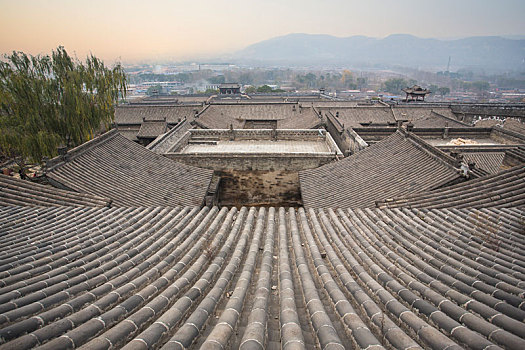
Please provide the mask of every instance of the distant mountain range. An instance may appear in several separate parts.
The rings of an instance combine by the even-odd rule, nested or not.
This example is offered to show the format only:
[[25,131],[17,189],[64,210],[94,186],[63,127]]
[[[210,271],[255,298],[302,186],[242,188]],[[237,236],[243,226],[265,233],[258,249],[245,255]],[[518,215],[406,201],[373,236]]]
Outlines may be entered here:
[[358,68],[385,68],[395,66],[411,67],[423,69],[445,70],[450,56],[451,58],[451,71],[463,68],[492,71],[525,71],[525,42],[523,38],[517,40],[495,36],[472,37],[454,40],[425,39],[405,34],[395,34],[382,39],[360,36],[354,36],[343,38],[327,35],[299,34],[289,34],[253,44],[240,51],[236,52],[231,58],[238,62],[267,65],[307,66],[352,65]]

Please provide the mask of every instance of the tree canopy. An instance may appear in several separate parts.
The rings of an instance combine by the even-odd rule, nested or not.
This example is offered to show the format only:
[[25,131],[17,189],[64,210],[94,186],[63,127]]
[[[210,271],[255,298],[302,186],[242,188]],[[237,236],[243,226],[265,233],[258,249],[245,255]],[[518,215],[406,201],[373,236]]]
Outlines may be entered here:
[[147,92],[146,90],[146,95],[148,96],[157,95],[161,93],[162,92],[162,88],[160,84],[159,84],[152,86],[148,87]]
[[250,86],[246,88],[245,91],[246,94],[252,94],[257,92],[257,88],[254,86]]
[[51,55],[37,56],[28,55],[22,52],[15,52],[4,56],[0,63],[0,150],[4,156],[39,162],[43,156],[51,157],[57,155],[57,146],[73,147],[90,139],[103,126],[109,129],[114,117],[114,108],[119,96],[124,96],[126,89],[126,78],[120,63],[111,68],[106,67],[101,60],[90,54],[84,62],[70,56],[63,47],[58,47]]
[[219,75],[217,76],[211,77],[208,79],[210,83],[215,84],[222,84],[226,82],[224,75]]
[[450,93],[450,88],[446,87],[439,87],[437,90],[437,91],[442,97]]
[[256,91],[259,93],[269,93],[273,92],[273,90],[270,86],[266,85],[264,85],[259,87],[258,87]]
[[408,86],[409,83],[405,80],[401,78],[393,78],[386,80],[384,83],[384,89],[389,92],[391,93],[398,94],[402,93],[402,89]]

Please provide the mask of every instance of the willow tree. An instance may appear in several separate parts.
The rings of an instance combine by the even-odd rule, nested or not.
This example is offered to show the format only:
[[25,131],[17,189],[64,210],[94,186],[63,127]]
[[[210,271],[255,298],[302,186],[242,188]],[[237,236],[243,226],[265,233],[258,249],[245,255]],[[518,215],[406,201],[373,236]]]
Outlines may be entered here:
[[51,157],[56,156],[58,147],[73,147],[90,139],[103,126],[109,128],[114,118],[114,109],[119,97],[125,95],[126,79],[122,67],[118,64],[112,68],[106,67],[101,60],[90,54],[84,62],[70,56],[63,47],[58,47],[51,55],[33,56],[18,51],[4,56],[0,63],[0,150],[4,156],[22,161],[40,162],[44,156]]

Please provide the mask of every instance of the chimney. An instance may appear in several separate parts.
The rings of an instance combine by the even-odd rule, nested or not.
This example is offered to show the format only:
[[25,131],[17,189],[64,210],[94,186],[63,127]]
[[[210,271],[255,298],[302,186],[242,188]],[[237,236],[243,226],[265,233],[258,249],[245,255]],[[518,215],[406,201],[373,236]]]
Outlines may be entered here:
[[443,131],[443,133],[442,138],[444,139],[448,138],[449,134],[449,129],[451,129],[447,126],[446,126]]
[[66,155],[67,153],[67,147],[58,147],[57,150],[59,155],[62,156]]
[[67,154],[68,150],[67,147],[63,146],[65,147],[59,147],[58,146],[57,151],[62,161],[66,162],[68,160],[67,158]]

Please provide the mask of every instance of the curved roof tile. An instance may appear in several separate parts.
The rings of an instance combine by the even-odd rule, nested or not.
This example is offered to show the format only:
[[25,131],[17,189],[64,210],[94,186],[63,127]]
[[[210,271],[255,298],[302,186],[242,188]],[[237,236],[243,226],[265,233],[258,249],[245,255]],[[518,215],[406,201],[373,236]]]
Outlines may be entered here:
[[247,349],[279,347],[341,349],[354,347],[412,349],[525,348],[525,267],[523,223],[525,212],[519,209],[380,209],[210,208],[185,207],[173,208],[46,208],[1,207],[0,213],[0,336],[2,349],[57,348],[75,347],[92,348],[186,348],[215,347]]
[[328,164],[318,168],[299,172],[299,177],[303,202],[306,207],[375,207],[375,201],[409,193],[415,193],[438,188],[452,181],[459,180],[461,176],[457,169],[452,165],[454,161],[451,157],[434,148],[415,136],[401,131],[397,132],[381,141],[340,161]]
[[239,104],[212,104],[203,110],[195,120],[198,125],[205,128],[214,129],[229,129],[231,124],[236,129],[243,128],[245,120],[254,120],[277,121],[277,129],[299,129],[314,128],[323,122],[312,107],[304,107],[296,103],[267,103],[263,104],[251,103]]
[[29,206],[87,206],[100,207],[109,206],[112,201],[108,198],[100,197],[100,196],[58,189],[53,187],[18,179],[4,175],[0,175],[0,206],[10,206],[14,205]]
[[192,119],[196,112],[202,110],[202,106],[187,106],[183,105],[179,106],[145,106],[138,104],[140,105],[118,106],[115,110],[115,122],[118,126],[133,124],[140,125],[144,121],[165,121],[169,124],[175,124],[184,119]]
[[62,186],[74,190],[112,198],[114,206],[161,206],[198,205],[202,204],[212,177],[213,171],[185,165],[156,154],[137,144],[125,138],[113,130],[70,151],[66,156],[67,161],[63,161],[58,157],[49,162],[49,169],[46,176]]
[[525,166],[520,165],[493,175],[490,175],[454,185],[442,189],[426,192],[418,193],[408,196],[382,200],[376,203],[378,207],[383,208],[411,207],[416,208],[463,208],[512,207],[525,205]]

